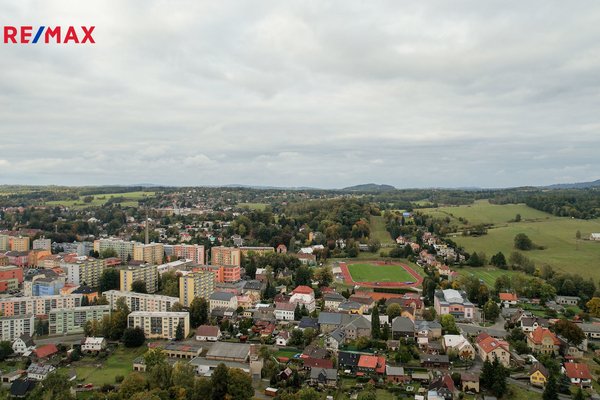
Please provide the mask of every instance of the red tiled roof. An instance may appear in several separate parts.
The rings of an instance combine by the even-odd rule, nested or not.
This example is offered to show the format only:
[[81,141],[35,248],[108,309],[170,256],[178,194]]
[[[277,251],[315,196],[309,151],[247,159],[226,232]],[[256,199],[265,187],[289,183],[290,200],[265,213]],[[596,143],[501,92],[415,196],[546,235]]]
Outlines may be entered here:
[[376,372],[380,374],[384,374],[385,373],[386,365],[386,360],[384,356],[379,356],[378,358]]
[[333,361],[330,359],[318,359],[309,357],[304,359],[304,367],[313,368],[329,368],[329,369],[333,368]]
[[548,328],[544,328],[540,326],[538,326],[534,331],[530,333],[530,339],[537,345],[541,344],[544,337],[549,335],[552,339],[554,344],[556,345],[560,345],[560,341],[559,340],[554,333],[551,332]]
[[378,361],[378,357],[377,356],[365,355],[361,355],[358,363],[358,367],[373,369],[377,368]]
[[292,293],[297,294],[312,294],[314,293],[313,289],[309,287],[304,285],[300,285],[293,290]]
[[517,301],[517,295],[513,293],[499,293],[499,297],[501,301]]
[[56,353],[58,353],[58,349],[56,345],[54,344],[48,344],[46,345],[42,345],[35,349],[35,353],[38,358],[43,358],[47,357]]
[[205,325],[200,325],[196,330],[196,336],[199,336],[214,337],[218,336],[219,331],[219,327],[215,326]]
[[587,365],[580,363],[565,363],[564,365],[566,374],[568,378],[573,379],[592,379],[592,376]]
[[486,354],[491,352],[498,348],[502,348],[507,351],[509,351],[509,347],[508,343],[502,340],[497,339],[490,336],[486,333],[482,333],[476,339],[479,346]]

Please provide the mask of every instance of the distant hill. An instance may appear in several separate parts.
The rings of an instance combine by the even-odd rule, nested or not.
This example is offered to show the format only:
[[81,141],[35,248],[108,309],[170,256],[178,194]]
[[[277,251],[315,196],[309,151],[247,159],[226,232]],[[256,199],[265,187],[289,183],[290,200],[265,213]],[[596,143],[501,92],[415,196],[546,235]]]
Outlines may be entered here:
[[600,179],[597,180],[589,182],[570,183],[560,184],[555,184],[547,186],[546,187],[546,188],[555,189],[583,189],[587,188],[600,187]]
[[396,190],[394,186],[383,184],[367,183],[369,184],[361,184],[353,186],[343,188],[342,190],[346,191],[369,192],[384,192]]

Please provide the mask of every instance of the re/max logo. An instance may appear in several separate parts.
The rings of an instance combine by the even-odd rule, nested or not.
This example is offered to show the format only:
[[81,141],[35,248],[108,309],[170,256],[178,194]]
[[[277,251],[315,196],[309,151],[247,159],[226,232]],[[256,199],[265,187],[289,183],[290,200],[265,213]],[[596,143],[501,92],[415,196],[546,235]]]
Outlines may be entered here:
[[87,43],[94,44],[95,41],[92,35],[96,26],[81,26],[79,29],[73,26],[64,27],[58,26],[51,27],[39,26],[35,31],[33,26],[3,26],[3,44],[35,44],[39,42],[47,43],[67,44],[71,43],[76,44],[82,44]]

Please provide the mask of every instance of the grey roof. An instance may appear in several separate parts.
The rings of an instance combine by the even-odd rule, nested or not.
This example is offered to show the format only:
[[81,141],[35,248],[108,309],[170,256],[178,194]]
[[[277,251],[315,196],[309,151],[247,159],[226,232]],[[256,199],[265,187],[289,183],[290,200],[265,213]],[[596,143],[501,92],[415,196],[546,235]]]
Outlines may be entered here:
[[426,354],[422,354],[421,353],[420,358],[421,363],[425,362],[444,363],[449,363],[449,356],[447,355],[436,355]]
[[414,324],[412,320],[406,317],[402,317],[398,316],[392,321],[392,331],[399,332],[410,332],[410,331],[414,332],[415,329]]
[[442,328],[440,323],[436,321],[418,320],[414,320],[415,326],[415,330],[419,331],[420,330],[425,330],[440,329]]
[[342,322],[342,313],[321,312],[318,317],[318,321],[319,325],[327,324],[328,325],[340,325]]
[[225,301],[229,301],[232,299],[231,298],[235,297],[235,294],[228,292],[213,292],[210,297],[210,300]]
[[251,281],[246,281],[244,286],[244,290],[262,290],[263,286],[263,283],[257,280],[249,280]]
[[404,373],[404,368],[402,367],[398,367],[394,366],[386,365],[386,375],[390,376],[402,376],[406,373]]
[[212,360],[201,357],[196,357],[189,361],[190,364],[194,366],[204,366],[215,367],[223,362],[226,366],[230,368],[249,369],[249,364],[237,362],[227,361],[216,360]]
[[345,297],[340,294],[336,292],[329,292],[331,293],[326,293],[323,297],[325,301],[345,301],[346,299]]
[[583,332],[600,332],[600,324],[586,323],[581,323],[579,325]]
[[345,337],[345,335],[339,327],[338,329],[334,330],[329,336],[338,342],[338,343],[342,343]]
[[360,303],[353,301],[345,301],[338,306],[339,309],[345,310],[360,309],[362,305]]
[[348,315],[349,318],[350,316],[350,322],[348,322],[346,326],[351,325],[357,328],[362,329],[369,329],[371,328],[371,324],[369,320],[367,320],[364,316],[360,315]]
[[245,359],[248,357],[250,349],[250,344],[244,344],[224,342],[215,342],[212,346],[207,352],[206,357],[220,358],[221,357],[229,359]]
[[327,380],[337,380],[337,375],[338,377],[337,371],[336,369],[322,368],[311,368],[310,377],[312,379],[317,379],[317,380],[321,377],[326,379]]
[[315,318],[308,317],[304,316],[300,321],[298,327],[302,329],[307,328],[311,328],[318,329],[318,320]]

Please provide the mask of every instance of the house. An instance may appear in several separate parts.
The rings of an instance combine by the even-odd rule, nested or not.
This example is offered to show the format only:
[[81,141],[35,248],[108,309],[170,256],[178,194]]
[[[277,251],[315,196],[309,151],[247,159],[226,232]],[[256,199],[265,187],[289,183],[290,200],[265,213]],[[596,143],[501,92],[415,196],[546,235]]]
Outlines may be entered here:
[[448,400],[452,400],[457,392],[453,380],[449,374],[444,374],[430,383],[428,390],[428,399],[435,398],[432,396],[437,396],[438,398]]
[[546,328],[538,327],[532,332],[528,333],[527,338],[527,344],[530,349],[534,352],[545,354],[558,354],[560,346],[560,341],[555,334]]
[[542,363],[536,362],[538,363],[533,364],[529,372],[530,382],[531,385],[540,387],[544,387],[549,377],[549,373]]
[[409,318],[400,316],[393,319],[392,324],[392,333],[393,339],[397,340],[402,338],[409,339],[414,339],[415,335],[415,323]]
[[475,359],[475,355],[476,353],[474,348],[468,340],[464,336],[460,335],[443,335],[443,346],[446,352],[453,352],[457,354],[461,359]]
[[591,233],[590,238],[590,240],[599,241],[600,241],[600,233]]
[[56,345],[54,344],[46,344],[48,345],[43,345],[36,348],[33,352],[38,359],[47,358],[51,357],[53,355],[58,353],[58,349]]
[[420,354],[420,360],[421,366],[428,368],[448,369],[450,363],[448,355],[440,355],[424,354]]
[[502,305],[506,308],[517,305],[518,303],[518,298],[516,294],[514,293],[499,293],[499,298]]
[[440,338],[442,335],[442,328],[440,323],[436,321],[419,320],[415,320],[415,330],[419,336],[423,335],[427,337],[431,340]]
[[582,323],[578,325],[582,330],[586,336],[588,340],[600,340],[600,324],[596,323]]
[[24,371],[20,370],[10,372],[1,374],[1,382],[5,384],[9,384],[14,382],[22,377]]
[[337,310],[351,314],[361,314],[365,311],[365,307],[363,304],[353,301],[346,301],[339,304],[339,305]]
[[539,327],[547,328],[549,326],[549,322],[547,319],[530,316],[524,316],[520,318],[521,330],[526,333],[532,332]]
[[410,381],[410,375],[405,374],[404,367],[391,366],[386,364],[386,380],[388,383],[401,384],[406,383]]
[[287,331],[282,331],[275,337],[276,345],[279,346],[283,347],[287,346],[290,337],[290,333]]
[[314,311],[316,307],[314,291],[313,289],[309,287],[304,285],[300,285],[293,290],[289,302],[295,305],[299,304],[300,307],[305,306],[308,311],[310,312]]
[[311,329],[317,330],[319,329],[318,320],[317,318],[308,317],[304,316],[305,317],[302,317],[298,325],[298,329],[303,330],[309,328],[313,328]]
[[30,351],[34,348],[35,344],[33,341],[32,337],[27,334],[23,334],[14,340],[12,344],[12,348],[14,353],[18,355],[23,355]]
[[338,367],[341,369],[348,369],[352,371],[355,371],[358,365],[359,360],[361,355],[361,353],[342,351],[338,352]]
[[318,385],[335,387],[337,384],[337,369],[333,368],[312,368],[309,377],[309,384],[314,385]]
[[81,340],[81,351],[85,353],[96,353],[106,349],[107,345],[107,340],[103,337],[87,337]]
[[221,332],[219,326],[204,325],[200,325],[196,330],[196,341],[210,341],[215,342],[219,340],[221,336]]
[[320,369],[332,369],[333,367],[333,360],[329,359],[304,358],[306,359],[303,359],[303,365],[304,369],[308,370],[312,370],[313,368]]
[[474,306],[468,299],[465,291],[460,291],[453,289],[446,289],[444,290],[436,290],[434,294],[434,305],[437,315],[452,314],[455,318],[460,319],[472,320],[474,315]]
[[381,356],[362,354],[359,359],[357,366],[357,371],[365,373],[374,373],[383,374],[386,369],[386,361],[385,357]]
[[486,360],[493,361],[495,357],[503,366],[508,367],[510,364],[510,356],[509,345],[506,341],[495,338],[484,332],[478,335],[475,341],[476,345],[475,346],[479,355],[484,361]]
[[463,372],[461,375],[461,387],[464,392],[472,392],[479,393],[480,389],[480,385],[479,374]]
[[293,321],[295,312],[296,305],[292,303],[276,303],[274,312],[275,318],[279,321]]
[[580,300],[580,297],[574,296],[562,296],[560,295],[555,298],[556,303],[565,306],[577,306]]
[[324,304],[324,309],[327,310],[334,311],[332,310],[337,310],[340,304],[346,301],[346,298],[340,294],[336,292],[330,292],[332,293],[327,293],[323,296]]
[[570,380],[571,384],[580,386],[587,387],[591,386],[592,382],[592,376],[587,365],[588,364],[568,362],[570,363],[565,363],[561,370]]
[[357,302],[363,306],[363,312],[365,311],[369,311],[374,307],[376,303],[372,297],[366,294],[361,293],[357,293],[353,295],[352,295],[347,299],[350,301]]
[[323,359],[327,358],[328,354],[327,350],[321,347],[320,347],[313,345],[308,345],[304,350],[301,355],[301,358],[308,358]]
[[215,308],[225,309],[229,309],[236,310],[238,306],[237,301],[237,297],[235,294],[228,292],[214,292],[210,295],[209,302],[209,312],[213,313],[212,312]]
[[32,363],[27,370],[27,378],[38,381],[42,381],[46,379],[50,373],[54,372],[56,369],[55,367],[49,364]]

